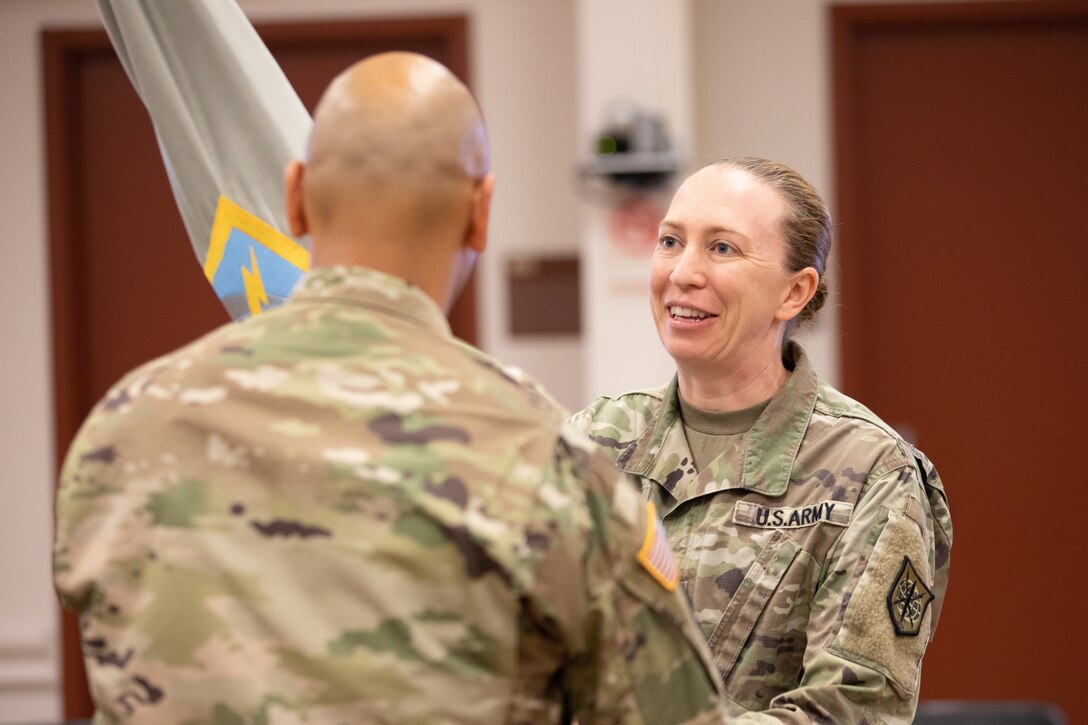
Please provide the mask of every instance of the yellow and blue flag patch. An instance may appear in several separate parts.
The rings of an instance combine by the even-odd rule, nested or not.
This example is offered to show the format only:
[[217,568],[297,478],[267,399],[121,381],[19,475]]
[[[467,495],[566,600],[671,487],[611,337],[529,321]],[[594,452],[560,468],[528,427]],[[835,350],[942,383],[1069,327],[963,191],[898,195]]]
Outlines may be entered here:
[[233,319],[258,313],[267,308],[280,304],[287,298],[302,275],[310,267],[310,255],[307,249],[224,196],[220,196],[211,234],[208,254],[204,264],[204,274]]

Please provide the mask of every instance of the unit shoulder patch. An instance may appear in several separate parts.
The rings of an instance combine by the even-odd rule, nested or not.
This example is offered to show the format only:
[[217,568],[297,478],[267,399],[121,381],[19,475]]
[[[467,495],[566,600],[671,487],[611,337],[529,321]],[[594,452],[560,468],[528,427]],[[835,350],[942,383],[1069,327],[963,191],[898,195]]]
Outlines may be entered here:
[[668,591],[674,591],[679,583],[679,566],[665,530],[663,524],[656,514],[656,508],[652,502],[647,502],[646,507],[646,534],[636,558],[650,574]]
[[904,555],[901,568],[890,589],[887,598],[888,609],[896,634],[900,636],[915,636],[919,634],[926,610],[935,597],[930,589],[921,579],[909,557]]

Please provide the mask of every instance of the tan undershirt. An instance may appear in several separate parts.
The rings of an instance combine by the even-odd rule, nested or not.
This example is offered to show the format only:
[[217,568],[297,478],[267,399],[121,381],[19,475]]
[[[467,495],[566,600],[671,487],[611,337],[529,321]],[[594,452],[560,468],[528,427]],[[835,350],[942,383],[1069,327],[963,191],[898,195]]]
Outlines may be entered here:
[[733,438],[747,434],[769,403],[769,399],[748,408],[731,412],[714,412],[701,410],[690,405],[678,394],[682,422],[696,470],[700,470],[715,459]]

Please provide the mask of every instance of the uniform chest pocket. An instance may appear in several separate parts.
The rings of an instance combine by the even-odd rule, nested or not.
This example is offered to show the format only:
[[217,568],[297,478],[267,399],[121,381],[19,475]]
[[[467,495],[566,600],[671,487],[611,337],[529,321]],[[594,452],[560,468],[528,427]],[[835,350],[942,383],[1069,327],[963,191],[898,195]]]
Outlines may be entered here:
[[757,556],[722,614],[721,619],[708,638],[708,646],[723,680],[727,679],[763,611],[801,548],[785,531],[777,530]]

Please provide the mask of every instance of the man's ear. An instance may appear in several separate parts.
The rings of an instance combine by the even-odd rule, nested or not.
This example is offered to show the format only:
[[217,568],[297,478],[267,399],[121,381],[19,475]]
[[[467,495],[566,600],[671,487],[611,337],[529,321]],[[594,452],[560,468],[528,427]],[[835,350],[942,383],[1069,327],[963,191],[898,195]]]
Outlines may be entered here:
[[491,201],[494,187],[494,173],[489,173],[477,182],[473,193],[471,214],[464,244],[477,253],[483,252],[486,246]]
[[303,184],[305,172],[305,166],[301,161],[293,160],[285,167],[284,178],[284,199],[286,216],[291,233],[296,237],[305,236],[309,231],[309,221],[306,215],[303,200]]
[[782,321],[788,321],[796,317],[814,296],[819,285],[819,274],[813,267],[806,267],[793,275],[791,282],[786,295],[776,313],[775,318]]

